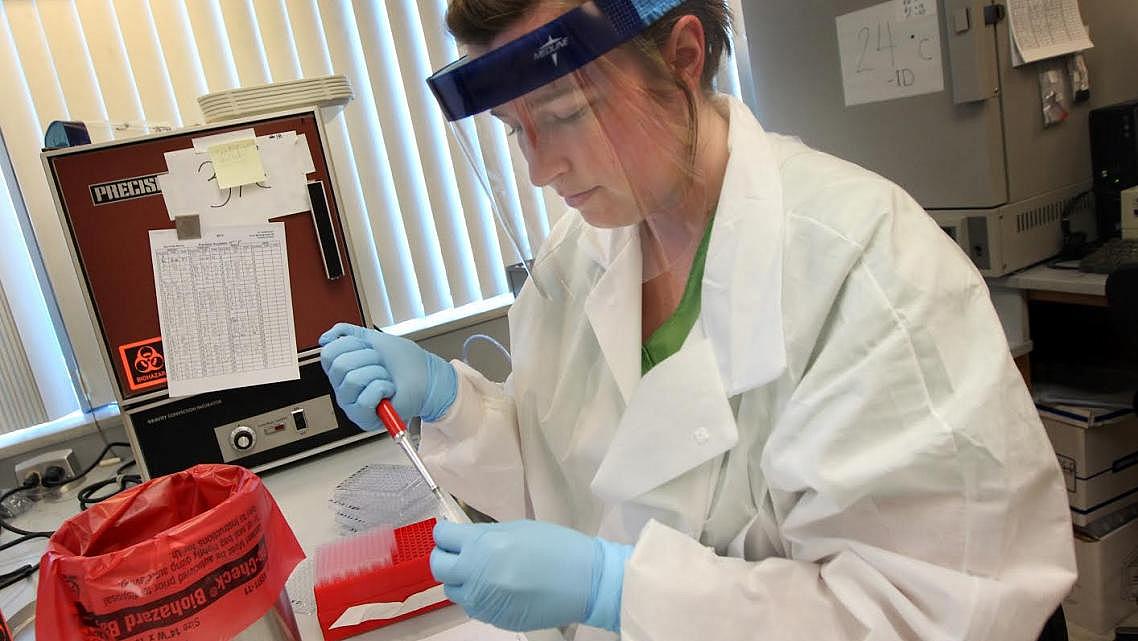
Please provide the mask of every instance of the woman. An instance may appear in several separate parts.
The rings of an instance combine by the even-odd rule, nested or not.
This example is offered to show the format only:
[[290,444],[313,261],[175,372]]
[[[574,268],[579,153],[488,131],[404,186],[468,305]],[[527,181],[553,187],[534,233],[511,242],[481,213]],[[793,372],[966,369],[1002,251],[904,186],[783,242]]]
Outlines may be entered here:
[[432,571],[471,616],[517,631],[582,623],[578,639],[607,630],[629,639],[908,639],[1031,640],[1074,582],[1069,516],[1059,469],[1008,349],[982,279],[961,252],[903,190],[872,173],[763,130],[742,103],[713,93],[711,79],[727,46],[728,17],[722,2],[592,2],[577,6],[546,0],[453,0],[447,25],[471,53],[468,60],[433,77],[431,85],[451,121],[490,110],[517,138],[534,184],[554,187],[572,209],[555,226],[535,260],[532,277],[509,313],[514,371],[504,386],[491,383],[460,362],[448,363],[405,340],[342,324],[325,334],[323,360],[342,408],[364,429],[377,429],[374,406],[388,396],[402,414],[423,416],[421,455],[442,485],[501,524],[437,526]]

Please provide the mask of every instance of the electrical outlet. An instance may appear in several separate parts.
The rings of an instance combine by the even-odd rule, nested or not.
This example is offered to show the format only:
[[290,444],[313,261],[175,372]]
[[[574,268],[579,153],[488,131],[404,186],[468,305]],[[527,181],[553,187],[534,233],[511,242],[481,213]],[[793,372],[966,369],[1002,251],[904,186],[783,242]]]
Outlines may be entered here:
[[67,448],[44,453],[16,464],[15,468],[16,484],[21,486],[30,476],[37,475],[41,484],[50,469],[57,467],[61,470],[59,479],[72,478],[80,469],[73,449]]

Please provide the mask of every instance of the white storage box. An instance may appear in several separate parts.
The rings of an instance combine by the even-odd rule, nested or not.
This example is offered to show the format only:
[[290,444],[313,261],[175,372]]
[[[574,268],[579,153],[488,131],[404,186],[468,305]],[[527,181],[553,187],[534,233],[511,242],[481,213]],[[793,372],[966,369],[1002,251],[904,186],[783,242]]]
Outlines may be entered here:
[[1100,634],[1107,633],[1118,623],[1138,608],[1138,520],[1133,520],[1096,540],[1082,534],[1076,534],[1075,546],[1078,571],[1078,578],[1072,591],[1063,603],[1064,614],[1069,622]]
[[1070,418],[1062,420],[1041,409],[1041,417],[1063,470],[1073,522],[1078,526],[1087,526],[1095,520],[1138,502],[1138,418],[1131,412],[1105,423],[1089,422],[1082,425]]

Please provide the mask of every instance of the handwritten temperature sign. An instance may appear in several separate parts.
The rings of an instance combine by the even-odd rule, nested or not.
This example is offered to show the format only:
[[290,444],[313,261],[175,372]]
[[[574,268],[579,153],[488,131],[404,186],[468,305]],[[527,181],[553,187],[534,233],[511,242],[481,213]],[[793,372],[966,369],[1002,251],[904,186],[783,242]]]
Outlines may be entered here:
[[936,11],[936,0],[893,0],[837,17],[836,22],[846,106],[884,101],[943,91],[944,85],[939,20]]

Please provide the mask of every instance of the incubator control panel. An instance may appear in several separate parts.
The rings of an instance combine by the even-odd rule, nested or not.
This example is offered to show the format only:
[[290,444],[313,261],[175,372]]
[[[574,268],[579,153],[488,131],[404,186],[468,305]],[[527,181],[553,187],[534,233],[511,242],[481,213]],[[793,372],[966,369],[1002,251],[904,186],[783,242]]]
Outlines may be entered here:
[[326,395],[219,426],[214,431],[225,463],[239,462],[242,458],[302,440],[337,428],[337,421],[331,398]]

